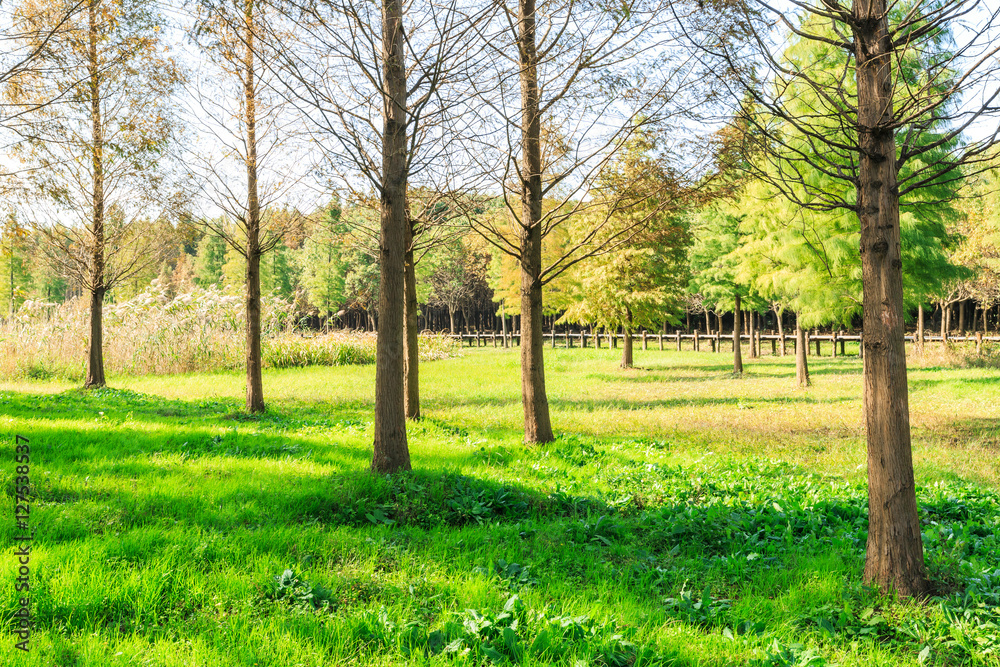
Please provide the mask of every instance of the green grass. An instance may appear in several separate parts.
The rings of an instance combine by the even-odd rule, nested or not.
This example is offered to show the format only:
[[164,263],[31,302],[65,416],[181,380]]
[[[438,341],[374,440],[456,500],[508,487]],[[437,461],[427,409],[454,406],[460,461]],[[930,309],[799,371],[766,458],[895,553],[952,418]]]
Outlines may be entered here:
[[2,544],[13,544],[14,433],[32,440],[32,601],[37,624],[30,657],[15,649],[8,622],[17,607],[13,547],[0,556],[0,664],[33,666],[441,664],[764,665],[998,665],[1000,648],[1000,504],[998,463],[1000,384],[991,369],[916,367],[910,373],[914,449],[927,559],[937,590],[934,599],[920,603],[884,597],[861,584],[867,514],[858,359],[810,358],[813,387],[794,388],[792,358],[748,361],[745,377],[732,378],[727,354],[637,350],[635,370],[617,369],[617,350],[546,350],[546,379],[558,441],[543,447],[522,446],[517,350],[466,350],[463,356],[421,366],[423,421],[408,430],[414,473],[382,478],[369,474],[374,366],[292,368],[265,372],[266,415],[252,418],[241,411],[243,379],[238,372],[113,379],[114,388],[87,393],[57,382],[0,384],[0,475],[9,517],[0,521]]

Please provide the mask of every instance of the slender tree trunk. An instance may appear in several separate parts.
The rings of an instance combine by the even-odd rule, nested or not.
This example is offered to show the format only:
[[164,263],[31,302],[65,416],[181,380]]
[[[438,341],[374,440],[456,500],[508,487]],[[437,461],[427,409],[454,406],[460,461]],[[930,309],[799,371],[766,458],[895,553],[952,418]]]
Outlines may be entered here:
[[738,375],[743,373],[743,368],[741,346],[741,319],[740,315],[741,299],[739,295],[735,295],[733,335],[734,361],[734,368],[733,372]]
[[958,311],[958,317],[959,321],[958,325],[959,335],[964,336],[966,331],[965,324],[965,302],[966,301],[962,300],[957,303]]
[[923,595],[928,589],[915,491],[910,438],[907,383],[903,327],[903,304],[896,152],[892,123],[893,107],[893,45],[888,30],[886,0],[854,0],[857,87],[859,156],[857,207],[861,229],[860,250],[862,259],[864,356],[863,373],[863,401],[868,454],[869,527],[864,580],[904,596]]
[[632,324],[632,314],[630,309],[626,306],[626,325],[623,329],[623,343],[621,364],[621,368],[625,369],[633,367],[633,347]]
[[924,335],[925,315],[923,306],[921,303],[918,307],[918,315],[916,339],[916,346],[918,354],[923,354],[924,346]]
[[518,33],[522,114],[522,163],[520,167],[522,210],[520,239],[521,287],[521,364],[525,443],[545,443],[554,439],[550,421],[544,378],[542,315],[542,285],[541,281],[542,245],[541,225],[542,201],[540,123],[536,36],[536,0],[519,0]]
[[406,419],[420,420],[419,387],[418,310],[412,233],[413,229],[412,219],[407,214],[406,235],[406,251],[404,261],[404,312],[405,334],[404,338],[405,406]]
[[452,335],[456,335],[456,327],[454,313],[454,309],[450,304],[448,307],[448,311],[450,323],[450,331]]
[[265,408],[262,384],[260,267],[261,250],[260,243],[260,210],[257,175],[256,121],[254,70],[255,66],[253,0],[245,0],[245,29],[244,84],[247,151],[247,181],[248,203],[247,214],[246,277],[246,409],[252,413],[262,412]]
[[779,337],[779,342],[780,356],[784,357],[786,354],[786,345],[784,336],[782,311],[775,307],[777,329]]
[[750,339],[750,353],[749,355],[750,359],[756,359],[758,355],[756,347],[756,335],[755,337],[756,330],[755,313],[752,311],[748,311],[748,317],[747,319],[749,328],[748,332]]
[[942,346],[946,346],[947,320],[946,314],[947,308],[943,301],[940,305],[940,335]]
[[404,388],[404,283],[407,225],[406,213],[407,157],[406,123],[407,89],[403,47],[404,41],[403,12],[401,0],[382,0],[383,131],[382,142],[382,186],[381,199],[379,329],[377,337],[374,441],[371,468],[376,473],[390,473],[411,468],[406,432]]
[[96,0],[90,0],[88,11],[88,24],[89,50],[88,54],[89,84],[91,101],[92,141],[92,233],[90,288],[91,297],[90,312],[90,329],[85,387],[100,387],[106,384],[103,359],[103,302],[106,291],[105,278],[105,236],[104,223],[105,209],[102,112],[101,108],[100,69],[97,47],[99,35]]
[[796,363],[796,381],[799,387],[809,386],[810,383],[807,358],[808,352],[808,345],[805,331],[801,326],[798,319],[798,313],[796,313],[796,329],[795,333],[796,339],[795,347]]
[[501,322],[503,342],[503,348],[506,349],[510,347],[508,339],[507,323],[506,321],[504,301],[501,301]]

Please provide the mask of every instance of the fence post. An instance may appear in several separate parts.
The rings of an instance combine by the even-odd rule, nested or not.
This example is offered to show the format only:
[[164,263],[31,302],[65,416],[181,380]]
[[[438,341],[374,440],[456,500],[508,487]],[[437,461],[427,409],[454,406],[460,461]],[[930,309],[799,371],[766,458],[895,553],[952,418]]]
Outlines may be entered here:
[[694,340],[693,344],[694,348],[694,351],[700,351],[700,346],[699,331],[695,329],[694,334]]
[[981,331],[976,331],[976,354],[979,355],[981,354],[982,346],[982,341],[983,335]]
[[832,355],[835,359],[838,356],[837,353],[838,333],[834,330],[832,333]]
[[[776,338],[772,338],[771,340],[772,356],[777,356],[777,340]],[[773,333],[772,331],[772,335],[774,335]]]
[[647,350],[647,333],[644,329],[642,332],[642,348],[643,350]]
[[663,341],[663,337],[662,333],[661,333],[657,335],[659,346],[659,350],[662,351],[664,350]]
[[681,351],[681,332],[680,330],[676,330],[676,347],[677,351]]
[[816,346],[816,356],[819,357],[821,356],[821,348],[820,344],[821,342],[819,338],[819,331],[817,328],[816,333],[817,338],[815,342]]
[[556,333],[554,327],[553,329],[550,335],[551,335],[551,347],[554,349],[556,345]]

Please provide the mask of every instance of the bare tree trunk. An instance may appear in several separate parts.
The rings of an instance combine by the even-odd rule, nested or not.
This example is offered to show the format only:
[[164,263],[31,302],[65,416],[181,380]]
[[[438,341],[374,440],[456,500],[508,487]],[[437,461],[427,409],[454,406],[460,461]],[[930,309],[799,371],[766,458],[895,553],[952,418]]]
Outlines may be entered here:
[[965,300],[961,300],[957,303],[958,311],[958,317],[959,321],[958,325],[959,335],[964,336],[966,331],[965,324]]
[[247,149],[247,180],[248,202],[247,216],[246,275],[246,408],[250,413],[259,413],[265,410],[262,383],[260,265],[260,209],[258,192],[254,68],[254,52],[253,0],[245,0],[245,15],[246,25],[244,67],[245,114]]
[[89,56],[88,61],[93,136],[92,169],[93,186],[92,197],[92,218],[93,244],[91,256],[92,263],[90,281],[91,304],[90,309],[90,329],[85,387],[100,387],[106,384],[103,359],[103,300],[106,292],[105,279],[105,237],[104,222],[105,208],[103,146],[103,130],[101,109],[100,64],[97,51],[98,29],[96,1],[92,0],[89,4],[88,18]]
[[521,324],[522,330],[521,347],[522,397],[526,443],[545,443],[554,439],[550,421],[544,378],[542,316],[542,285],[541,281],[542,247],[541,226],[542,204],[541,158],[539,96],[537,67],[536,14],[535,0],[519,0],[518,35],[522,113],[521,216]]
[[907,380],[903,331],[903,297],[901,269],[899,207],[895,143],[893,129],[893,43],[888,31],[886,0],[853,0],[857,87],[859,156],[857,207],[861,230],[860,253],[862,258],[864,355],[863,374],[864,386],[863,399],[868,455],[869,526],[864,581],[905,596],[923,595],[928,589],[915,491],[910,438]]
[[940,328],[940,335],[942,347],[946,347],[947,319],[947,307],[943,301],[940,306],[941,311]]
[[752,310],[747,312],[749,316],[747,319],[749,328],[748,332],[750,339],[750,353],[749,355],[750,359],[756,359],[758,355],[756,347],[756,335],[755,337],[756,329],[755,314]]
[[918,316],[916,338],[916,346],[918,354],[923,354],[924,346],[924,323],[925,315],[923,306],[921,303],[918,307]]
[[90,316],[89,323],[90,334],[88,341],[88,358],[85,386],[86,388],[106,386],[103,359],[103,307],[104,289],[91,290]]
[[418,309],[416,286],[414,256],[412,245],[412,222],[407,215],[406,236],[406,251],[404,261],[404,315],[405,331],[404,342],[405,414],[407,419],[420,420],[419,386]]
[[627,322],[623,330],[623,344],[621,364],[621,368],[625,369],[633,367],[633,347],[632,324],[632,316],[630,308],[626,307]]
[[786,345],[784,336],[782,310],[779,310],[777,306],[774,307],[776,317],[777,329],[779,337],[779,342],[780,356],[786,356]]
[[377,337],[374,441],[371,468],[374,472],[387,473],[411,469],[406,433],[404,389],[404,282],[407,226],[406,211],[407,163],[406,123],[407,89],[403,46],[404,36],[402,0],[382,0],[383,115],[380,256],[379,333]]
[[450,304],[448,307],[448,311],[450,323],[450,331],[452,335],[456,335],[456,329],[454,313],[454,309]]
[[796,361],[796,379],[798,386],[802,387],[809,386],[810,382],[808,368],[807,353],[808,355],[808,345],[805,332],[800,323],[798,313],[796,313],[796,329],[795,333],[796,337],[795,349]]
[[506,320],[504,303],[505,302],[501,301],[501,322],[503,342],[503,348],[506,349],[510,347],[508,336],[507,324]]
[[735,298],[734,317],[733,334],[734,362],[734,374],[743,374],[743,369],[741,346],[741,318],[740,314],[741,300],[740,296],[736,294]]

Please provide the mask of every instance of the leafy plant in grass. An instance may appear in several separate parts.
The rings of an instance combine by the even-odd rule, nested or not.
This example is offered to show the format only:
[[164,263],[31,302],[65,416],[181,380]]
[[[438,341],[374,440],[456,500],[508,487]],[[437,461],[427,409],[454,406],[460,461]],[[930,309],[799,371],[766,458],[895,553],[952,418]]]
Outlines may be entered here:
[[731,601],[727,599],[716,599],[711,596],[711,586],[706,586],[699,598],[695,598],[693,592],[683,587],[676,598],[665,598],[664,603],[665,609],[669,615],[690,624],[701,627],[713,626],[722,623],[725,619],[727,610],[731,608]]
[[316,609],[325,610],[333,606],[335,602],[332,591],[323,587],[315,585],[301,578],[292,569],[286,569],[279,575],[275,575],[269,597],[274,600],[287,602],[291,607],[312,611]]
[[519,564],[515,562],[508,562],[503,559],[499,559],[489,568],[478,566],[473,570],[478,573],[496,577],[512,590],[518,590],[522,588],[537,585],[538,581],[530,575],[530,568]]

